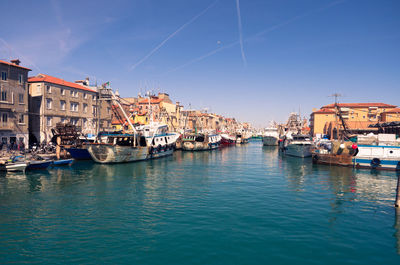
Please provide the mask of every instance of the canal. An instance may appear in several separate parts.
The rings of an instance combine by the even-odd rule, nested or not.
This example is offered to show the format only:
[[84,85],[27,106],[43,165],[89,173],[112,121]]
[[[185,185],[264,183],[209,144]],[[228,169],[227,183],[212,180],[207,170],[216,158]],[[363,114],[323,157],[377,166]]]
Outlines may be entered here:
[[380,172],[316,165],[312,165],[311,159],[301,159],[281,156],[276,148],[266,148],[257,140],[247,145],[197,153],[176,151],[171,157],[150,161],[113,165],[101,165],[90,162],[75,162],[72,166],[25,174],[4,174],[0,176],[0,263],[95,264],[101,263],[116,264],[338,264],[400,264],[400,211],[397,218],[394,204],[397,176],[395,172]]

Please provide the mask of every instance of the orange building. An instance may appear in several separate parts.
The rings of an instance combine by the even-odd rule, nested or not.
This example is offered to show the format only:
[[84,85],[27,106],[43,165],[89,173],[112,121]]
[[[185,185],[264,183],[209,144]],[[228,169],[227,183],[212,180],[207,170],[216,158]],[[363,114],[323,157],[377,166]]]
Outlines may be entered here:
[[[394,105],[382,103],[339,103],[338,105],[341,114],[348,127],[348,129],[357,133],[368,131],[371,131],[370,124],[374,124],[383,120],[385,116],[388,117],[389,113],[397,107]],[[323,106],[319,109],[314,109],[310,117],[310,123],[311,133],[313,136],[325,134],[329,135],[333,137],[337,134],[334,130],[343,130],[341,123],[336,113],[335,103]]]

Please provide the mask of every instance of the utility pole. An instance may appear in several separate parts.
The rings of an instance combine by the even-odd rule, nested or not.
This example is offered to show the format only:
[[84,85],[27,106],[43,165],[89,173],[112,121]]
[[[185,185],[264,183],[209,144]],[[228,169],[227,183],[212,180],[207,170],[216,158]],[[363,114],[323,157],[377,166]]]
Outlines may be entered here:
[[[330,95],[330,97],[334,97],[335,99],[335,105],[334,103],[335,109],[335,121],[336,135],[339,140],[339,134],[338,117],[338,97],[341,97],[342,95],[338,93],[333,93],[335,94]],[[331,135],[331,140],[333,140],[333,135]]]

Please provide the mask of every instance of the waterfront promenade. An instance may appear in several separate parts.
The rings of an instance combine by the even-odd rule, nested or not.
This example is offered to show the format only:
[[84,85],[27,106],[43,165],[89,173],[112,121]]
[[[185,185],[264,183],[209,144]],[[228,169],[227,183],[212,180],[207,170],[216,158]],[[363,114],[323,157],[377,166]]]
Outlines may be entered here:
[[23,174],[8,174],[0,177],[0,236],[2,244],[0,251],[0,263],[95,264],[103,263],[116,264],[336,264],[400,264],[399,250],[400,224],[395,215],[394,200],[397,176],[395,172],[372,172],[368,170],[312,165],[311,160],[280,156],[277,148],[262,147],[260,141],[254,141],[249,144],[210,152],[175,152],[173,156],[159,160],[111,165],[102,165],[89,162],[76,162],[70,167]]

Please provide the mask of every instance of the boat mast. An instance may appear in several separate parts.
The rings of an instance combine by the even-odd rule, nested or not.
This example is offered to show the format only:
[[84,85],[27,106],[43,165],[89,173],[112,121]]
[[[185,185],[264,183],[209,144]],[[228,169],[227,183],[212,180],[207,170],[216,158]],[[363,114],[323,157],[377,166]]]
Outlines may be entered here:
[[114,102],[116,102],[122,113],[123,113],[124,117],[127,121],[132,130],[133,130],[134,134],[138,133],[137,132],[137,131],[131,122],[125,111],[120,103],[120,101],[118,97],[116,96],[112,90],[110,90],[111,95]]

